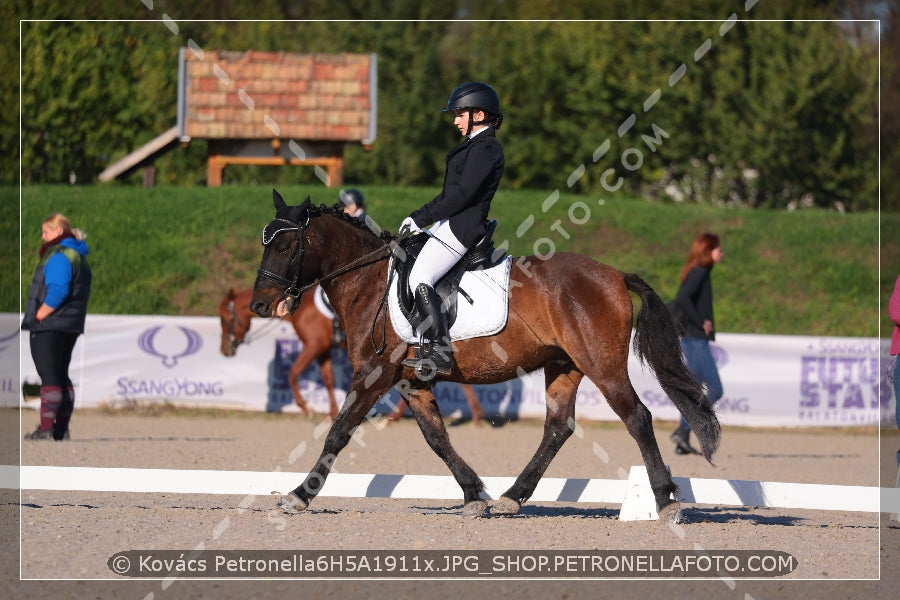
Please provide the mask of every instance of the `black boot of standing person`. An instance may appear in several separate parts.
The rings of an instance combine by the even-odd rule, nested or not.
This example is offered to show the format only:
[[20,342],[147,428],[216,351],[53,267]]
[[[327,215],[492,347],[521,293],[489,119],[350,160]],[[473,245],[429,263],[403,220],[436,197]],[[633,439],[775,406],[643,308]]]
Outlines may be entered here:
[[676,454],[701,454],[698,450],[691,446],[689,441],[690,435],[690,430],[681,426],[670,435],[670,440],[676,444],[675,450]]

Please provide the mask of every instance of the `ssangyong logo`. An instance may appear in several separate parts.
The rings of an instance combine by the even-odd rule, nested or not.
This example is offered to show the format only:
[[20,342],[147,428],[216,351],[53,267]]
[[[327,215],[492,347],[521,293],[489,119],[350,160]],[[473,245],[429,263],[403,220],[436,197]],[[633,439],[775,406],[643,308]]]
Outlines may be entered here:
[[724,367],[729,361],[728,354],[724,348],[714,343],[710,343],[709,346],[710,351],[717,368],[720,369]]
[[160,332],[164,326],[160,325],[144,331],[139,337],[138,344],[141,350],[150,355],[162,359],[162,364],[168,368],[176,367],[179,359],[189,356],[198,352],[203,346],[202,336],[194,330],[181,326],[177,326],[183,335],[164,335],[157,339]]

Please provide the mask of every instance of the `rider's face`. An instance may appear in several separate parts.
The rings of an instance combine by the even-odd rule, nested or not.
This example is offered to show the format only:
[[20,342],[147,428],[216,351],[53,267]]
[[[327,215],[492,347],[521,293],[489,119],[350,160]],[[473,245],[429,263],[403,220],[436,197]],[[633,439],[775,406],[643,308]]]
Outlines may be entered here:
[[[454,124],[463,136],[468,135],[469,121],[469,108],[454,109],[455,118],[454,119]],[[472,116],[474,122],[483,121],[485,117],[485,113],[482,110],[474,110]]]

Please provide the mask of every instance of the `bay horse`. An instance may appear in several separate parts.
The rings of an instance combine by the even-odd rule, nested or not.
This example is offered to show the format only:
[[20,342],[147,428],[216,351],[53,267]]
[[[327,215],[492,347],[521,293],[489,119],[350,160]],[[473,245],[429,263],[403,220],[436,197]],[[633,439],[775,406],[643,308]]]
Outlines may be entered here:
[[[300,391],[298,378],[314,360],[319,364],[323,383],[329,396],[329,415],[335,419],[339,410],[334,390],[335,383],[331,353],[333,334],[333,321],[316,308],[313,300],[314,288],[302,294],[306,302],[288,318],[302,344],[302,349],[289,370],[288,379],[295,403],[308,418],[312,413]],[[219,311],[222,330],[221,341],[221,353],[227,357],[235,356],[237,347],[245,342],[254,314],[250,309],[253,289],[236,291],[232,287],[220,303]]]
[[634,312],[630,291],[642,300],[634,335],[634,349],[641,362],[649,365],[661,386],[694,430],[708,462],[719,445],[720,426],[700,384],[685,365],[675,325],[668,307],[644,280],[578,254],[558,253],[542,258],[531,256],[517,259],[516,285],[511,287],[507,324],[498,334],[455,342],[453,372],[424,383],[400,361],[412,355],[414,347],[401,340],[390,325],[383,304],[387,283],[387,259],[397,246],[397,238],[384,231],[379,237],[346,216],[338,207],[312,206],[309,196],[299,206],[289,206],[274,189],[275,218],[263,229],[263,253],[250,306],[259,316],[284,315],[299,309],[302,290],[317,282],[324,288],[347,331],[348,355],[354,371],[346,400],[324,440],[323,450],[302,484],[277,501],[284,513],[302,512],[321,490],[334,462],[376,401],[394,385],[404,394],[427,443],[447,466],[463,491],[463,516],[484,517],[489,505],[481,497],[483,482],[452,446],[431,387],[437,379],[473,384],[501,382],[516,378],[518,374],[544,368],[546,408],[542,440],[531,459],[508,490],[490,506],[490,514],[513,515],[530,498],[544,472],[574,428],[576,390],[586,375],[598,388],[638,445],[647,470],[660,519],[672,522],[680,518],[677,489],[662,458],[654,435],[651,413],[640,400],[629,379],[627,364]]

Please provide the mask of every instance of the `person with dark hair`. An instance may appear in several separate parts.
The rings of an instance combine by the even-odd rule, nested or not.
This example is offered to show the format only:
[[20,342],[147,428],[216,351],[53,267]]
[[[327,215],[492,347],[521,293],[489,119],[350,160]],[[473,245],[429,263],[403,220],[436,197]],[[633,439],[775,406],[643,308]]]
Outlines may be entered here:
[[42,222],[42,238],[44,242],[39,252],[41,258],[34,275],[24,314],[22,329],[29,331],[30,350],[40,379],[40,421],[36,430],[24,437],[30,440],[61,440],[70,438],[68,428],[74,407],[74,388],[68,372],[72,354],[78,335],[83,334],[92,280],[92,273],[87,261],[88,248],[83,231],[71,227],[69,220],[57,212]]
[[[686,363],[690,371],[705,384],[707,401],[711,406],[723,396],[723,388],[716,365],[708,343],[715,340],[715,322],[713,312],[713,296],[711,280],[711,269],[723,258],[723,251],[718,234],[704,233],[696,237],[691,246],[688,258],[680,273],[681,282],[675,301],[681,313],[684,330],[681,341]],[[676,454],[700,453],[690,445],[690,427],[682,416],[679,427],[669,437],[676,445]]]
[[505,166],[503,149],[495,134],[503,120],[498,93],[489,85],[481,82],[465,82],[453,90],[443,111],[454,113],[454,124],[465,139],[447,153],[443,188],[436,197],[403,220],[400,230],[401,234],[417,232],[430,225],[429,236],[410,272],[409,285],[424,324],[431,324],[418,334],[431,341],[422,357],[406,359],[402,363],[419,371],[425,364],[437,374],[448,375],[453,367],[452,351],[446,322],[440,307],[441,301],[434,289],[435,283],[455,265],[487,232],[490,204],[499,185]]

